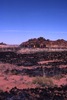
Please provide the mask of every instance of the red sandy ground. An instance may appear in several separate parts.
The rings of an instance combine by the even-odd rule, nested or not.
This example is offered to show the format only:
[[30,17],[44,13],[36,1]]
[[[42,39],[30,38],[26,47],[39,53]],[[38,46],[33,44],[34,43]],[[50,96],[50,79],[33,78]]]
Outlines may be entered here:
[[10,75],[8,76],[4,77],[6,76],[0,76],[0,89],[6,91],[7,90],[8,91],[12,88],[16,86],[16,87],[20,89],[30,88],[32,88],[30,87],[35,88],[35,86],[36,85],[32,84],[32,79],[34,79],[27,76],[15,75]]
[[[36,86],[32,83],[32,79],[33,81],[34,77],[31,78],[27,76],[15,75],[11,75],[7,76],[6,77],[4,76],[0,76],[0,89],[6,91],[8,91],[12,88],[16,86],[17,88],[22,89],[31,88],[35,88]],[[62,79],[58,80],[53,79],[54,84],[58,86],[67,84],[67,82],[66,78],[60,78]],[[66,77],[67,77],[67,76],[66,75]]]
[[[4,74],[5,69],[11,69],[9,70],[16,68],[17,69],[21,69],[26,68],[22,66],[20,67],[19,68],[14,65],[8,64],[6,64],[0,63],[0,89],[4,91],[9,91],[11,89],[16,86],[17,88],[22,89],[30,88],[34,88],[37,86],[32,83],[32,82],[35,77],[30,77],[26,75],[25,76],[21,75],[14,75],[10,74],[8,75]],[[63,85],[67,84],[67,75],[65,76],[59,80],[57,80],[53,78],[52,79],[54,84],[58,86],[62,85],[65,84]],[[29,70],[31,68],[32,70],[32,67],[27,67]],[[63,65],[62,67],[64,67]]]

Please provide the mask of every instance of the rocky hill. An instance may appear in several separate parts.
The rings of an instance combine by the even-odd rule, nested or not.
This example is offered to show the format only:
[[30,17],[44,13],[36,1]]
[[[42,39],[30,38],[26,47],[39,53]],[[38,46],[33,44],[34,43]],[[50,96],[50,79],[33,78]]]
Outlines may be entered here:
[[40,38],[35,39],[37,38],[31,39],[30,39],[27,41],[20,44],[20,47],[24,47],[33,48],[43,48],[47,47],[52,48],[67,48],[67,41],[63,40],[64,39],[59,39],[55,41],[54,41],[47,39],[46,39],[42,37],[38,37]]
[[[37,38],[29,39],[28,41],[24,42],[19,45],[9,45],[2,42],[0,44],[0,52],[3,51],[8,51],[6,52],[11,51],[16,51],[14,52],[21,50],[22,52],[23,47],[25,49],[26,48],[30,50],[27,51],[31,50],[29,48],[33,48],[31,49],[36,48],[40,48],[41,51],[41,47],[42,48],[46,48],[47,50],[47,48],[54,49],[52,48],[56,49],[54,48],[61,49],[67,49],[67,41],[63,40],[64,39],[59,39],[55,41],[53,41],[48,39],[42,38],[44,37],[41,37]],[[25,51],[24,49],[23,51]],[[42,49],[43,50],[45,49]]]

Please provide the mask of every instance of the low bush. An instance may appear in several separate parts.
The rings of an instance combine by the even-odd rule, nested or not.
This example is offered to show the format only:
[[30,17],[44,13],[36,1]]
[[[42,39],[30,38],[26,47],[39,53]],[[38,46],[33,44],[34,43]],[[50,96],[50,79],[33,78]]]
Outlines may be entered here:
[[43,87],[48,86],[49,87],[53,87],[54,85],[52,79],[48,77],[42,76],[44,77],[36,77],[33,81],[33,83],[39,86]]

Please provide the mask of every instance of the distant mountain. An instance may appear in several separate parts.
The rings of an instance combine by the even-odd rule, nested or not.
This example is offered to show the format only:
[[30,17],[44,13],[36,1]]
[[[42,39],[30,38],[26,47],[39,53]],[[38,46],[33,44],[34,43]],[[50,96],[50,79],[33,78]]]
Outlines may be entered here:
[[35,48],[43,48],[47,47],[56,48],[67,48],[67,41],[63,40],[64,39],[59,39],[55,41],[54,41],[47,39],[46,39],[42,37],[38,37],[40,38],[36,38],[30,39],[27,41],[20,44],[20,47]]

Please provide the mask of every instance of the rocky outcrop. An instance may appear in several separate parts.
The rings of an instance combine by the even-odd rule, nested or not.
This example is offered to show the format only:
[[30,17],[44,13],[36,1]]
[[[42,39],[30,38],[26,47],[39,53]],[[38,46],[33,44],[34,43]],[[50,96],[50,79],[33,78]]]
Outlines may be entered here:
[[67,48],[67,41],[63,40],[64,39],[59,39],[55,41],[52,41],[48,39],[42,38],[44,37],[38,37],[40,38],[35,39],[37,38],[31,39],[30,39],[27,41],[20,44],[20,47],[31,48],[47,48],[45,47],[54,48]]
[[[8,51],[10,52],[0,52],[0,61],[7,63],[16,64],[20,65],[19,66],[23,65],[26,66],[30,66],[37,65],[39,61],[44,61],[49,60],[47,61],[52,60],[58,59],[56,60],[62,60],[61,65],[63,61],[63,63],[66,63],[67,62],[67,58],[66,54],[67,56],[67,51],[59,52],[39,52],[35,53],[31,54],[33,53],[29,54],[18,54],[14,52]],[[56,64],[57,64],[57,63],[56,62]]]
[[43,89],[39,88],[31,89],[33,88],[29,89],[25,89],[21,90],[22,89],[17,89],[16,87],[11,89],[8,94],[8,92],[6,92],[0,91],[0,100],[67,100],[67,89],[66,91],[67,87],[67,86],[60,86],[62,87],[57,88],[59,87],[55,87],[49,88],[47,87]]

